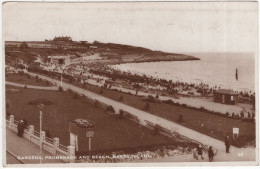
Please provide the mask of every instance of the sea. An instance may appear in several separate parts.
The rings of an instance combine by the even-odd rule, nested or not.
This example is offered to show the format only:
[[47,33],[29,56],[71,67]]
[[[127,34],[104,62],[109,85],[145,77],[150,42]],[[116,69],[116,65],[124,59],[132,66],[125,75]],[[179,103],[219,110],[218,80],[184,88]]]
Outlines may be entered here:
[[[217,86],[223,89],[231,89],[237,91],[255,92],[255,86],[256,64],[255,66],[256,55],[253,53],[185,53],[198,58],[201,60],[183,61],[170,61],[154,62],[132,63],[114,65],[110,66],[114,69],[132,73],[133,74],[143,75],[143,74],[154,77],[169,80],[176,82],[184,82],[198,84],[202,83],[207,84],[211,87]],[[237,79],[236,76],[236,69],[237,71]]]

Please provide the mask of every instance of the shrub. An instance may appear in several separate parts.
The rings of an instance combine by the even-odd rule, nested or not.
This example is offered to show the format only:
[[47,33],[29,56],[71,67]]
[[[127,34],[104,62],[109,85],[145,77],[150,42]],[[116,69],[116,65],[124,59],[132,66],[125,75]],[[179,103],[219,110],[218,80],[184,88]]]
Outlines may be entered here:
[[155,135],[159,134],[159,125],[157,123],[154,127],[154,133]]
[[63,87],[61,86],[60,85],[58,89],[61,93],[63,91]]
[[182,107],[187,107],[187,105],[185,104],[181,104]]
[[123,110],[120,109],[119,112],[119,119],[124,119],[124,114]]
[[113,106],[110,105],[105,109],[109,112],[115,113],[115,111],[113,107]]
[[24,88],[27,89],[27,85],[24,85]]
[[147,110],[149,110],[150,106],[150,103],[148,102],[146,102],[144,109]]
[[177,121],[181,123],[184,122],[183,116],[181,115],[180,114]]
[[152,103],[156,102],[156,99],[151,95],[147,95],[149,96],[145,99],[149,102],[153,102]]
[[158,99],[159,99],[159,95],[158,94],[154,97]]
[[163,103],[170,104],[174,104],[174,103],[170,98],[169,100],[163,101]]

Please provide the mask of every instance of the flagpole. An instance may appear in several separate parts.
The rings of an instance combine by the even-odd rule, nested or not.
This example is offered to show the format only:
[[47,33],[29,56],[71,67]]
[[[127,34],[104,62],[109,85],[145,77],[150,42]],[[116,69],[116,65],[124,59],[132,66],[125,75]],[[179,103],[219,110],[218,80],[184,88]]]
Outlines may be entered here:
[[60,84],[62,87],[62,72],[61,75],[61,80]]

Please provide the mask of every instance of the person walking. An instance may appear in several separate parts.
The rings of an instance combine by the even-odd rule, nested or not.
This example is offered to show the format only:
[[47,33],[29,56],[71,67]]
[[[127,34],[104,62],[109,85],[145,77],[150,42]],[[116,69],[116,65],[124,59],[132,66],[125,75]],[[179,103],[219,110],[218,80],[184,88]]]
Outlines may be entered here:
[[227,153],[229,153],[230,143],[229,136],[226,136],[225,140],[226,152]]
[[248,119],[252,118],[251,117],[251,115],[249,111],[248,113]]
[[212,147],[213,146],[210,146],[208,152],[209,162],[212,162],[213,161],[214,153]]
[[200,156],[203,161],[204,158],[202,152],[202,145],[200,144],[197,148],[198,154],[198,158]]
[[193,154],[193,158],[197,160],[198,160],[198,155],[197,148],[195,148],[192,150]]

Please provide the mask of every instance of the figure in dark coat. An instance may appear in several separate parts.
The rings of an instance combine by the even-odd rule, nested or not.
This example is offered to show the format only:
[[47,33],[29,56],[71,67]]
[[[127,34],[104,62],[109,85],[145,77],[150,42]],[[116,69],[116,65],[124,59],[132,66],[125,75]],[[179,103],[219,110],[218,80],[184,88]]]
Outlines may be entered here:
[[20,122],[19,120],[18,127],[18,132],[17,136],[22,137],[23,136],[25,125],[24,127],[24,122],[22,119]]
[[201,156],[201,159],[204,159],[202,153],[202,146],[200,144],[197,148],[198,154],[198,156]]
[[214,153],[212,147],[213,146],[210,146],[208,152],[209,162],[212,162],[213,161]]
[[226,136],[225,140],[226,152],[227,153],[229,153],[230,143],[229,136]]

